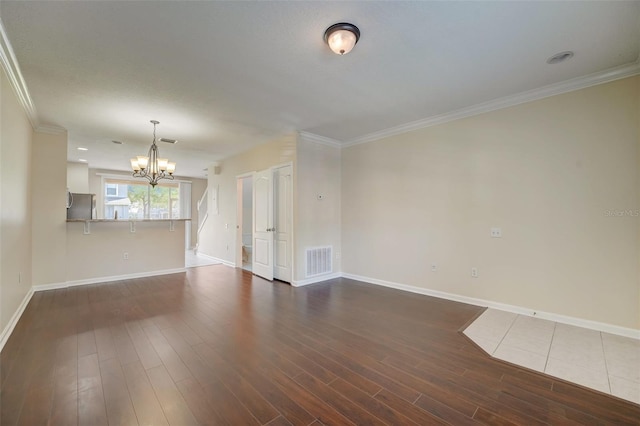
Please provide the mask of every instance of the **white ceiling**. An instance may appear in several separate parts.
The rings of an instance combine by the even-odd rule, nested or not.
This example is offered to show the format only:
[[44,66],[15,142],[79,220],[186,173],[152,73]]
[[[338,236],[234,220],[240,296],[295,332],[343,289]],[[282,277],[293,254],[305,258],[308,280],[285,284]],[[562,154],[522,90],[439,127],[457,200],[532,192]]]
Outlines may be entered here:
[[[2,0],[0,14],[42,125],[59,126],[69,131],[69,161],[86,158],[91,167],[127,170],[129,156],[145,154],[151,140],[151,119],[159,119],[158,136],[179,139],[178,145],[160,145],[162,155],[178,162],[178,174],[200,178],[209,164],[288,132],[299,130],[344,142],[407,123],[637,61],[640,51],[640,2],[402,2],[270,2],[115,2],[47,2]],[[363,36],[352,52],[342,57],[333,54],[323,42],[323,31],[332,24],[345,21],[358,25]],[[550,55],[567,50],[575,51],[575,58],[557,65],[545,64]],[[90,150],[81,154],[75,148],[84,146]]]

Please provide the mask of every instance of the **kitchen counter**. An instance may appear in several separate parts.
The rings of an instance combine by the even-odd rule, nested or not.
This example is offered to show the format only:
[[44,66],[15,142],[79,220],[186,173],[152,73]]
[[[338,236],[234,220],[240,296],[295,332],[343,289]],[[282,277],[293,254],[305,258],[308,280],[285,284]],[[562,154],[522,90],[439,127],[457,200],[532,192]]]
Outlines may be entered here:
[[94,224],[120,224],[118,223],[128,224],[132,234],[136,232],[137,223],[141,225],[150,224],[169,223],[169,230],[174,231],[176,223],[191,221],[191,219],[137,219],[133,220],[125,219],[120,220],[118,219],[68,219],[65,221],[69,224],[76,223],[83,223],[84,225],[83,233],[87,235],[91,233],[91,225]]
[[135,222],[160,222],[181,221],[191,221],[191,219],[135,219],[131,220],[127,219],[67,219],[66,222],[109,222],[116,223],[120,222],[124,223]]

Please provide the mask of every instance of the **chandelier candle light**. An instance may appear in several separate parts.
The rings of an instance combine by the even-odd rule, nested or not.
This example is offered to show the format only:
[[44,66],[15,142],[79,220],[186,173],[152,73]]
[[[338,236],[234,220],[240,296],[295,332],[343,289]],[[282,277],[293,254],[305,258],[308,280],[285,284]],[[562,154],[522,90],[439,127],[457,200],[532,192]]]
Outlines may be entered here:
[[148,153],[148,156],[138,156],[130,159],[132,170],[133,168],[133,176],[148,179],[151,186],[155,187],[160,179],[174,179],[173,173],[174,173],[176,164],[167,160],[166,158],[158,158],[159,156],[158,148],[156,144],[156,125],[160,123],[155,120],[150,120],[154,127],[153,136],[153,141]]

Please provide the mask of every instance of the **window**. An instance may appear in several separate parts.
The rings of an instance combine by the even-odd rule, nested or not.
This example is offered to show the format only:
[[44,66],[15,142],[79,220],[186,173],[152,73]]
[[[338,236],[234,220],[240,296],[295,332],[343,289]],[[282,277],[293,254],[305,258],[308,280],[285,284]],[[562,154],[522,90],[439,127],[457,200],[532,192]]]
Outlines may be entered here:
[[109,196],[113,196],[117,195],[118,191],[117,192],[118,188],[117,184],[106,184],[106,190],[105,195]]
[[127,220],[136,219],[177,219],[181,217],[180,191],[178,183],[165,183],[159,184],[154,188],[143,181],[133,181],[105,178],[104,183],[105,188],[104,211],[104,219],[111,219]]

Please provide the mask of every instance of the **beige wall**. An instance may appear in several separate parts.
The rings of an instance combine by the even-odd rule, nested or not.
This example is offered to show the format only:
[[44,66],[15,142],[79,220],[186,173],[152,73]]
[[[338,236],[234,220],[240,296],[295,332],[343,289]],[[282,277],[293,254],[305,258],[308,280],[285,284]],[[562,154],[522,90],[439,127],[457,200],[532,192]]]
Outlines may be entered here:
[[[633,77],[344,149],[342,153],[342,238],[343,272],[631,328],[640,328],[639,299],[639,236],[637,216],[609,217],[607,211],[637,210],[640,204],[638,101],[640,77]],[[502,227],[503,238],[493,239],[489,237],[491,227]],[[470,268],[479,268],[479,278],[470,277]],[[430,272],[431,263],[437,264],[437,272]]]
[[[67,162],[67,187],[71,193],[89,193],[89,174],[88,163]],[[66,155],[66,146],[65,148],[65,157]]]
[[25,113],[18,101],[4,71],[0,67],[0,239],[0,332],[4,330],[32,285],[31,260],[31,175],[32,129]]
[[[160,221],[156,222],[136,222],[136,232],[131,234],[128,222],[91,222],[90,235],[84,235],[84,223],[73,222],[67,223],[67,260],[66,265],[68,281],[99,278],[184,268],[184,221],[175,221],[175,231],[169,232],[169,221]],[[128,253],[129,259],[125,260],[123,254]]]
[[[296,263],[298,267],[295,276],[295,280],[305,280],[305,250],[312,247],[323,246],[332,246],[334,255],[332,272],[341,272],[340,258],[341,246],[341,153],[339,148],[319,144],[306,140],[302,135],[298,141],[297,158],[298,169],[296,199],[297,207],[295,236],[296,240]],[[321,200],[317,199],[319,195],[323,196]]]
[[[208,182],[209,217],[204,227],[198,252],[236,264],[237,187],[236,177],[241,174],[263,170],[273,166],[293,162],[294,176],[296,172],[296,165],[295,167],[297,135],[293,134],[288,136],[260,145],[248,151],[225,160],[220,166],[220,174],[214,174],[214,167],[209,167]],[[213,214],[213,191],[216,185],[219,189],[219,214]],[[294,194],[296,190],[294,186]]]
[[33,285],[38,285],[64,282],[66,278],[66,225],[67,137],[66,133],[58,135],[45,134],[34,132],[33,137],[31,198],[32,196],[32,263]]
[[[336,256],[333,263],[333,272],[340,272],[341,231],[340,224],[340,149],[314,143],[295,134],[284,138],[261,145],[251,150],[226,160],[220,166],[220,174],[216,175],[212,167],[209,171],[209,190],[219,187],[219,215],[213,214],[213,207],[209,206],[209,218],[205,226],[199,252],[236,264],[237,234],[236,228],[238,224],[237,205],[237,176],[290,162],[294,163],[294,254],[293,277],[296,281],[305,279],[304,272],[305,248],[332,245]],[[317,195],[324,195],[321,201],[317,199]],[[213,204],[213,197],[210,192],[209,199]]]

